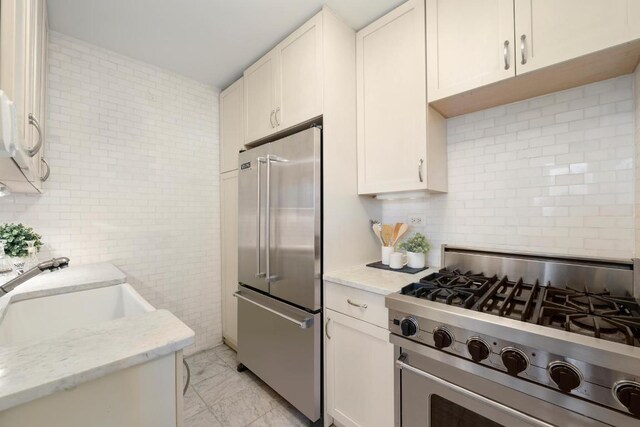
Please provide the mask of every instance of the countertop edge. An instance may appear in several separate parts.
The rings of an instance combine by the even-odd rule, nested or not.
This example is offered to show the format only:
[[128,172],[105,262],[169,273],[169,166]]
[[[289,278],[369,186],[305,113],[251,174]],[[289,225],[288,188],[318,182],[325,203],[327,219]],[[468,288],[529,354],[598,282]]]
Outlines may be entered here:
[[[73,388],[85,383],[124,369],[148,362],[178,351],[194,343],[195,335],[193,331],[167,310],[156,310],[134,318],[125,318],[106,322],[98,326],[70,331],[70,335],[82,335],[86,338],[94,337],[99,340],[101,345],[109,345],[108,341],[103,339],[104,333],[108,333],[111,329],[105,327],[106,323],[112,326],[114,322],[125,323],[120,328],[128,331],[135,326],[129,323],[144,322],[153,324],[155,330],[161,330],[164,338],[168,327],[174,327],[173,336],[161,345],[155,345],[141,346],[129,354],[123,354],[108,362],[98,362],[94,365],[89,365],[78,371],[63,372],[36,385],[27,385],[5,393],[0,392],[0,411],[12,408],[55,393]],[[15,353],[13,357],[21,358],[16,350],[25,347],[15,348],[4,348],[0,356],[0,366],[6,364],[1,360],[11,356],[11,352]],[[68,358],[73,358],[77,350],[70,350]],[[94,352],[101,352],[100,346],[94,346]],[[96,330],[104,329],[103,334],[95,334]],[[86,353],[81,356],[91,359],[91,355]],[[57,358],[66,361],[67,357],[63,355]],[[113,337],[112,341],[117,341],[117,337]],[[4,382],[0,376],[0,383]]]

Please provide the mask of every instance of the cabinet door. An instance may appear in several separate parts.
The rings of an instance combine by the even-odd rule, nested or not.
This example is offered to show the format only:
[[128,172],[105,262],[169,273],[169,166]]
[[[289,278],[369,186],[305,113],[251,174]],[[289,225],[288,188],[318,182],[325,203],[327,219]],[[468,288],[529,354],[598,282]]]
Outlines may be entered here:
[[[29,21],[28,26],[29,32],[28,69],[27,73],[26,100],[25,146],[32,149],[39,147],[37,153],[32,157],[28,178],[39,188],[41,187],[41,161],[44,149],[44,141],[46,72],[45,63],[47,46],[45,6],[44,0],[29,0]],[[33,122],[28,118],[33,116]]]
[[323,71],[322,52],[322,13],[319,13],[293,33],[277,46],[278,72],[280,93],[275,118],[279,129],[284,129],[299,124],[322,114],[322,75]]
[[[25,113],[27,109],[27,86],[30,75],[28,67],[29,37],[28,25],[29,21],[29,7],[28,0],[13,0],[0,2],[0,89],[14,102],[16,113],[18,136],[21,148],[25,148],[25,131],[27,124]],[[25,156],[18,156],[16,160],[21,168],[28,168],[30,164],[29,158]]]
[[514,43],[513,0],[488,0],[480,1],[458,0],[426,0],[427,40],[427,62],[428,98],[429,102],[515,76],[514,56],[515,50]]
[[227,172],[238,168],[238,152],[244,148],[244,136],[243,119],[244,111],[243,107],[244,101],[244,86],[243,77],[230,86],[220,94],[220,160],[221,172]]
[[388,330],[355,319],[332,310],[326,309],[326,331],[325,338],[326,362],[327,412],[343,426],[385,427],[394,425],[394,362],[393,345],[388,342]]
[[277,68],[276,51],[272,50],[245,71],[244,76],[245,143],[249,143],[269,135],[275,131],[276,124],[274,119],[276,104],[277,84]]
[[424,168],[420,169],[426,158],[427,139],[426,134],[426,90],[424,1],[410,0],[357,33],[356,38],[357,82],[357,106],[358,194],[366,194],[427,189],[426,180],[423,176]]
[[221,253],[222,275],[222,325],[224,338],[232,346],[237,347],[237,301],[233,295],[238,285],[238,246],[237,242],[238,234],[238,172],[237,170],[221,174]]
[[640,36],[640,19],[637,0],[515,0],[515,29],[517,48],[517,72],[520,74],[551,65],[636,39]]

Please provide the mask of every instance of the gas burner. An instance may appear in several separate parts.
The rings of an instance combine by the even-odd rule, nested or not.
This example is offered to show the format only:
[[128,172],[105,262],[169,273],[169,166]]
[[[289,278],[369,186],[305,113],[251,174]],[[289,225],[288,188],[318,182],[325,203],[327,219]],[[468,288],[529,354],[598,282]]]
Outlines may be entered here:
[[549,287],[544,291],[537,323],[542,325],[616,342],[625,343],[629,345],[640,346],[640,308],[632,297],[612,297],[607,290],[600,292],[591,292],[586,288],[582,291],[571,288],[562,289]]
[[423,278],[417,283],[413,283],[404,287],[401,291],[402,294],[462,307],[469,308],[475,304],[480,296],[484,294],[497,280],[497,276],[491,277],[487,277],[482,274],[475,274],[471,272],[463,272],[456,270],[449,271],[445,268],[436,273],[433,273]]

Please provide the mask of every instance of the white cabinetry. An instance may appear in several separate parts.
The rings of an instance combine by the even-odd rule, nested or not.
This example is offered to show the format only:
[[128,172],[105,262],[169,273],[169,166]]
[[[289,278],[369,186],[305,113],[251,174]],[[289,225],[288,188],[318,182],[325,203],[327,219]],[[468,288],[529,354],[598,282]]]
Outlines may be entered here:
[[222,275],[222,322],[223,336],[226,343],[235,348],[237,347],[237,301],[233,294],[237,290],[238,282],[238,169],[221,174],[220,194],[221,200],[221,253]]
[[19,152],[13,159],[3,158],[0,163],[0,178],[13,192],[37,192],[41,190],[42,180],[48,176],[48,166],[42,167],[44,163],[46,84],[47,47],[48,41],[47,12],[45,0],[16,0],[3,2],[0,7],[0,87],[14,103],[16,108]]
[[375,194],[421,190],[446,191],[446,155],[444,121],[436,112],[427,110],[425,47],[425,14],[423,1],[410,0],[358,32],[356,38],[357,92],[358,194]]
[[435,109],[449,117],[549,93],[633,72],[640,58],[640,2],[632,0],[568,0],[559,2],[552,0],[488,0],[481,2],[470,0],[426,0],[428,100]]
[[[384,306],[384,296],[328,282],[325,282],[325,366],[326,403],[327,411],[338,425],[344,426],[381,427],[392,426],[394,422],[394,364],[393,345],[388,342],[388,328],[379,326],[388,322],[387,310]],[[349,313],[339,312],[346,309]],[[360,308],[352,304],[360,304]]]
[[244,102],[244,89],[243,78],[241,78],[226,89],[220,94],[220,172],[224,173],[238,168],[238,152],[244,148],[243,108]]
[[323,73],[322,34],[322,12],[320,12],[247,69],[244,73],[245,142],[250,143],[309,120],[322,114]]
[[639,8],[637,0],[564,0],[559,2],[552,0],[515,0],[515,31],[517,47],[517,70],[519,74],[534,70],[624,43],[640,37],[640,19],[631,15],[633,8]]
[[479,2],[466,0],[426,0],[427,57],[428,97],[430,101],[515,76],[514,56],[515,52],[513,12],[514,8],[513,0],[488,0]]
[[322,44],[322,15],[318,14],[289,36],[276,47],[278,63],[278,76],[279,80],[276,86],[279,90],[275,116],[275,120],[279,129],[285,129],[322,114],[323,71]]
[[275,111],[277,107],[276,85],[277,81],[277,68],[276,51],[272,50],[250,67],[244,73],[244,83],[245,141],[248,143],[262,138],[275,132],[276,127],[274,119]]

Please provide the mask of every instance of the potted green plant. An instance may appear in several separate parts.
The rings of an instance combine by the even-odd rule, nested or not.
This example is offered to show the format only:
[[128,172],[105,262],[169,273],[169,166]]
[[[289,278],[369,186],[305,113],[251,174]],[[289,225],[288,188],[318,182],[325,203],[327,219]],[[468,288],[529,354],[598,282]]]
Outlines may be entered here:
[[426,264],[426,253],[430,250],[430,245],[425,235],[421,233],[416,233],[404,241],[399,246],[399,248],[407,252],[407,266],[411,268],[424,268]]
[[[33,257],[33,262],[38,263],[34,253],[39,250],[42,245],[41,236],[31,228],[27,227],[20,223],[16,224],[9,223],[0,226],[0,240],[4,242],[4,250],[6,255],[13,258],[14,270],[20,274],[24,271],[29,258]],[[34,267],[29,264],[29,268]]]

